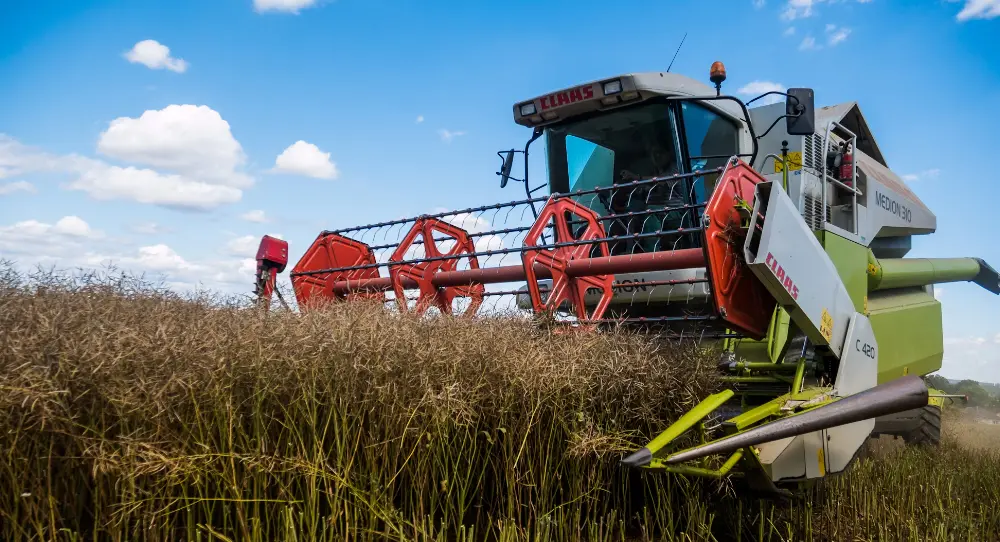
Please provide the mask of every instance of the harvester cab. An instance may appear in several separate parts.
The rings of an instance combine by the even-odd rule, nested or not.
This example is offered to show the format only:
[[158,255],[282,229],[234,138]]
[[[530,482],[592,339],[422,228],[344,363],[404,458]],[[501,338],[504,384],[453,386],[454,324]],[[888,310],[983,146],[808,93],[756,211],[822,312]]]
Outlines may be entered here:
[[[972,281],[995,294],[1000,293],[1000,277],[980,258],[905,259],[913,236],[935,232],[936,217],[889,168],[856,102],[816,108],[811,88],[768,92],[746,103],[721,91],[726,69],[716,62],[709,73],[714,88],[687,77],[665,72],[636,73],[592,81],[514,104],[514,121],[532,130],[524,149],[499,152],[501,187],[513,181],[524,184],[525,197],[516,201],[322,232],[289,273],[299,307],[305,311],[319,303],[360,300],[386,303],[389,309],[473,317],[497,311],[554,315],[564,325],[597,332],[609,325],[639,326],[665,340],[693,340],[719,347],[721,377],[726,386],[621,462],[626,466],[712,477],[735,476],[772,492],[844,470],[870,436],[887,433],[915,442],[937,442],[943,398],[920,379],[942,367],[941,306],[932,293],[934,283]],[[283,241],[264,237],[258,256],[257,292],[266,306],[288,251]],[[548,177],[533,187],[528,174],[531,145],[540,139]],[[747,106],[770,95],[785,99],[752,108]],[[523,174],[513,175],[515,159],[523,159]]]
[[[514,122],[534,129],[524,149],[524,186],[528,197],[547,187],[549,194],[566,194],[601,217],[606,234],[616,239],[607,246],[611,255],[643,254],[703,248],[701,222],[705,205],[728,161],[735,156],[753,165],[760,149],[750,113],[740,100],[720,94],[726,71],[720,62],[712,66],[711,79],[717,90],[685,76],[661,72],[630,74],[597,81],[537,97],[514,105]],[[705,268],[617,274],[615,294],[609,301],[608,315],[617,318],[663,316],[710,302]],[[790,89],[785,98],[787,113],[771,123],[785,119],[785,133],[811,133],[815,116],[811,89]],[[531,189],[527,179],[529,147],[541,136],[548,180]],[[503,186],[510,177],[510,166],[514,151],[508,151],[501,173]],[[592,287],[586,294],[587,303],[594,306],[601,301],[600,291]],[[525,286],[519,302],[522,308],[529,308],[531,301]],[[683,307],[670,303],[683,300]]]

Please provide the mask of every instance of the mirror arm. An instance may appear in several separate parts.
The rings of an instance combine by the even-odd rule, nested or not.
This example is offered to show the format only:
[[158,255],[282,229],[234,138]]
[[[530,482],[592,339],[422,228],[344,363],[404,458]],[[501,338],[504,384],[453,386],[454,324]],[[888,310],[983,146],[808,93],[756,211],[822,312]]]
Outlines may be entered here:
[[758,140],[766,136],[774,127],[780,120],[791,117],[792,118],[797,118],[802,115],[801,111],[798,115],[783,115],[775,119],[775,120],[768,128],[764,133],[757,137]]
[[[524,184],[526,193],[528,200],[532,199],[532,191],[529,187],[529,147],[533,142],[542,136],[543,132],[542,128],[535,128],[531,138],[526,143],[523,150],[524,156]],[[538,217],[538,213],[533,202],[531,206],[534,217],[536,220]]]
[[746,102],[747,107],[748,106],[755,101],[769,95],[779,95],[783,96],[787,99],[795,100],[795,104],[796,106],[800,105],[800,100],[796,97],[780,91],[768,91]]
[[529,148],[531,144],[541,136],[543,132],[540,128],[536,128],[533,133],[531,138],[526,143],[523,150],[524,158],[524,180],[526,193],[530,199],[531,196],[529,189],[529,172],[528,168]]

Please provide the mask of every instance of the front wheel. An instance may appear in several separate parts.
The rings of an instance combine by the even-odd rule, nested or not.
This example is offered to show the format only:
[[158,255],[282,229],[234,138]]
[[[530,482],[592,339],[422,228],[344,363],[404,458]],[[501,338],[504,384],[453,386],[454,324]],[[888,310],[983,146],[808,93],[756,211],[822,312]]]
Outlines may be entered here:
[[909,445],[927,445],[936,446],[940,443],[941,423],[941,407],[934,405],[929,405],[922,408],[917,426],[904,436],[905,442]]

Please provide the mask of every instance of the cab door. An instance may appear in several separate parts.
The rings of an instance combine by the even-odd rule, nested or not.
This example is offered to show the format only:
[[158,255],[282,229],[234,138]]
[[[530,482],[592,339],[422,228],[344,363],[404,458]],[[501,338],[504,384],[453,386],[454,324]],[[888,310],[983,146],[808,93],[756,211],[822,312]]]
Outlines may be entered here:
[[[687,173],[716,168],[724,165],[727,159],[739,153],[740,130],[736,123],[703,105],[692,101],[681,101],[679,105],[679,125],[681,133],[683,164]],[[714,188],[719,176],[713,173],[691,179],[689,184],[691,203],[704,203]]]

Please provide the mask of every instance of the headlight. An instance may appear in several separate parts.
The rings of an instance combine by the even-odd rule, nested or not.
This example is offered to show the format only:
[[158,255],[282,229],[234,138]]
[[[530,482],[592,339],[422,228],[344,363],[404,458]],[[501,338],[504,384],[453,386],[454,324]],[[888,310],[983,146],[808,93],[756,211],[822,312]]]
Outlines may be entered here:
[[520,106],[520,114],[523,116],[530,116],[536,114],[536,108],[534,102],[529,102]]
[[620,80],[614,80],[603,84],[603,91],[606,96],[609,95],[618,93],[622,91],[622,85]]

